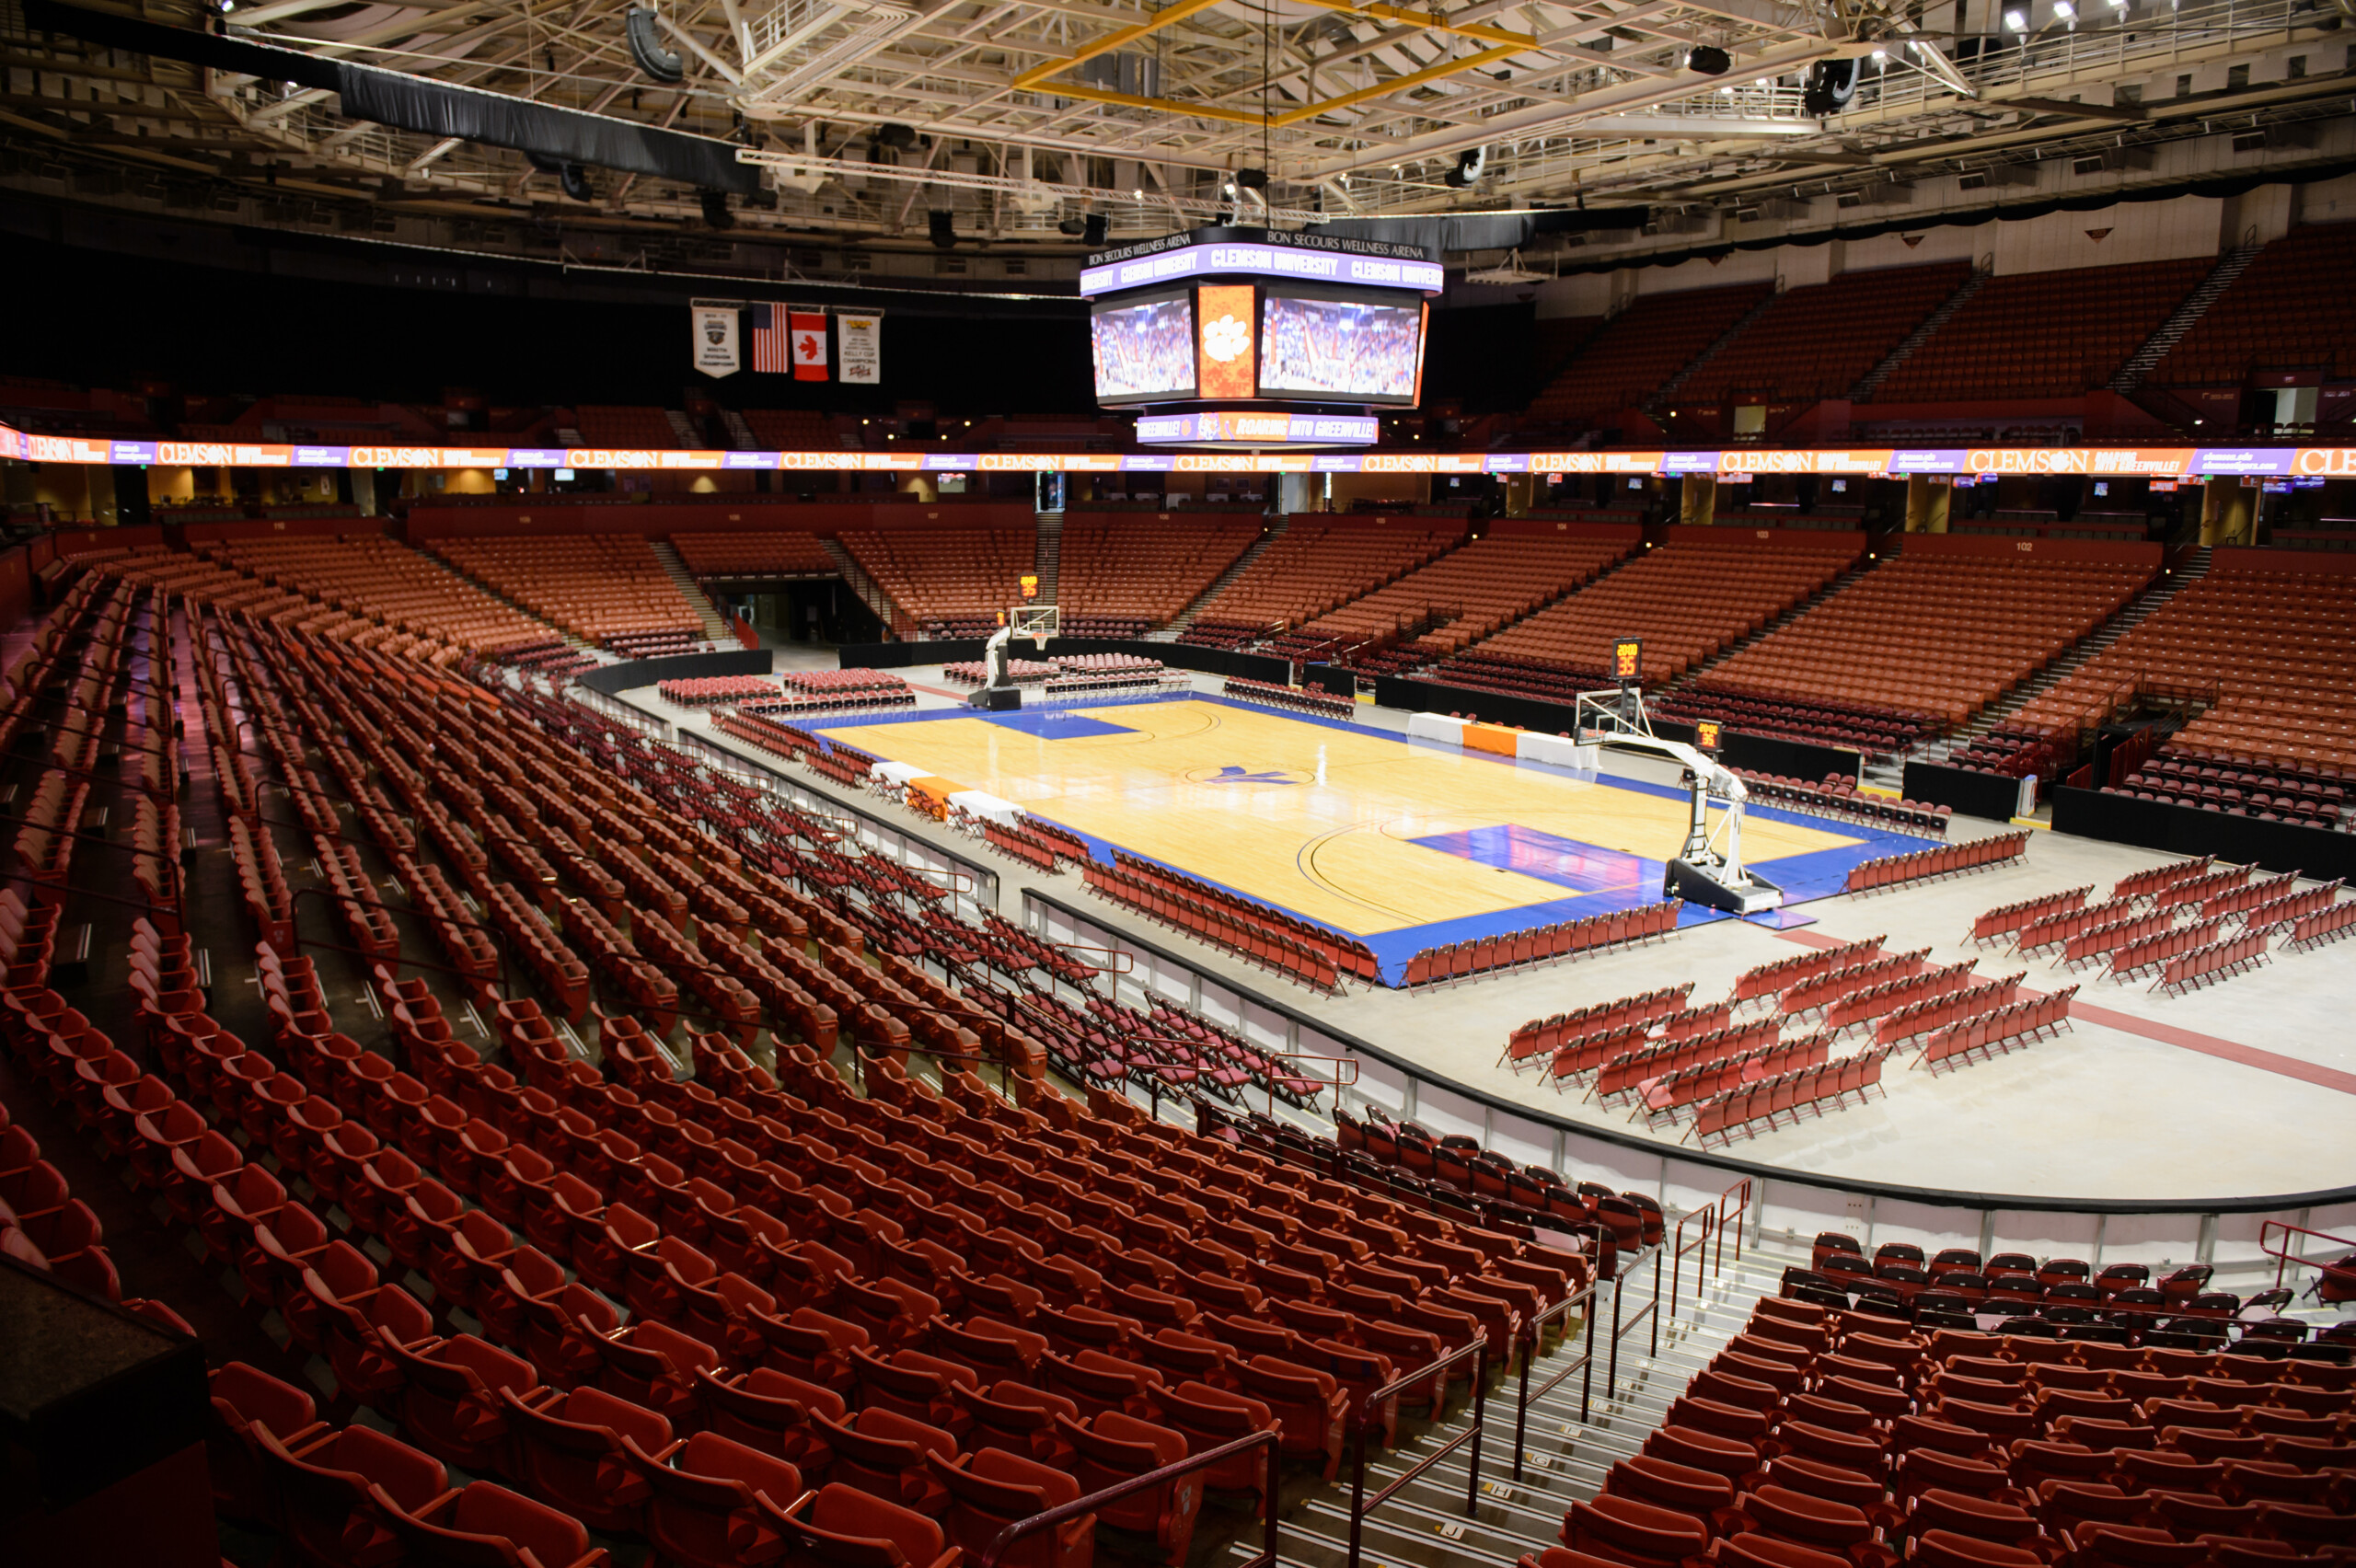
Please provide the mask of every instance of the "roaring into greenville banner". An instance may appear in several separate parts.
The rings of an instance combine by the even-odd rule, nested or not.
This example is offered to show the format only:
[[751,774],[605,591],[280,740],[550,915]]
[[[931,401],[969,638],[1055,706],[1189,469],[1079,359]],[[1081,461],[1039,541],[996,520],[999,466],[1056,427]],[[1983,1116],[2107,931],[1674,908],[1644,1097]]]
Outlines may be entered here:
[[880,312],[837,313],[836,318],[839,361],[839,379],[846,384],[880,384]]
[[707,375],[721,377],[734,374],[740,367],[738,335],[739,303],[726,301],[691,300],[692,361],[696,368]]

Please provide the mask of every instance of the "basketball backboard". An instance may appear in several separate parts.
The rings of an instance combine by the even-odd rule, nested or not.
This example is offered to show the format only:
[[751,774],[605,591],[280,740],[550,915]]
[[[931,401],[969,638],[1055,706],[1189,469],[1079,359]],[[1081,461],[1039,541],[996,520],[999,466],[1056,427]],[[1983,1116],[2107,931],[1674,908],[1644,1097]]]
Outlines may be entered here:
[[1057,605],[1023,605],[1009,611],[1009,630],[1014,638],[1030,637],[1038,650],[1044,650],[1048,639],[1057,634],[1059,629],[1059,614]]

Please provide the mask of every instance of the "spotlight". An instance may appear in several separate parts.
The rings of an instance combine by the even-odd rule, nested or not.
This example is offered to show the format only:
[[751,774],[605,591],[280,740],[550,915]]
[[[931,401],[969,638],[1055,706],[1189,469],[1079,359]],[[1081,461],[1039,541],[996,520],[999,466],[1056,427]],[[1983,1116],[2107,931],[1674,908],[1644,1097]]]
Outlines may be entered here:
[[2004,29],[2016,33],[2026,33],[2027,29],[2026,18],[2023,13],[2017,10],[2004,12],[2003,19]]
[[2073,6],[2067,0],[2055,0],[2053,10],[2056,17],[2064,20],[2073,20],[2076,15]]
[[1460,154],[1457,167],[1444,177],[1444,182],[1453,188],[1467,188],[1478,183],[1485,170],[1485,146],[1467,150]]

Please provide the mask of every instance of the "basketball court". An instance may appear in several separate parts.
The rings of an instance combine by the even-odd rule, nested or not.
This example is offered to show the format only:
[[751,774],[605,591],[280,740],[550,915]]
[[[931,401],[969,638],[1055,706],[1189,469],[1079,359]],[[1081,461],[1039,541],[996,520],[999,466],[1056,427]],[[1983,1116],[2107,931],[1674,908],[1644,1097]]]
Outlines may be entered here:
[[[1417,950],[1659,901],[1666,860],[1684,841],[1689,796],[1683,790],[1466,751],[1334,720],[1277,712],[1222,697],[1202,694],[988,714],[934,709],[810,726],[832,740],[1001,798],[1087,838],[1102,856],[1116,847],[1367,941],[1392,977]],[[1797,904],[1834,893],[1857,861],[1920,847],[1924,840],[1752,806],[1745,810],[1746,860]],[[1689,905],[1686,924],[1726,917]]]

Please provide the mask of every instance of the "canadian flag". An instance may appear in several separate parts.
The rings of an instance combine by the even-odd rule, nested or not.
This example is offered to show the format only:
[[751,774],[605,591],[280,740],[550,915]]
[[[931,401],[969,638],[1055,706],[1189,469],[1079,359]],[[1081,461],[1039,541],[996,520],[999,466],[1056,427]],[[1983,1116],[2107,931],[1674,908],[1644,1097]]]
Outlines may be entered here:
[[822,381],[829,379],[828,340],[826,317],[823,312],[793,310],[790,312],[791,346],[794,377],[801,380]]

